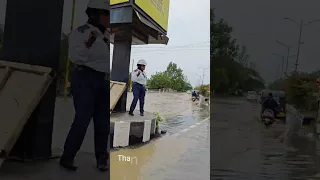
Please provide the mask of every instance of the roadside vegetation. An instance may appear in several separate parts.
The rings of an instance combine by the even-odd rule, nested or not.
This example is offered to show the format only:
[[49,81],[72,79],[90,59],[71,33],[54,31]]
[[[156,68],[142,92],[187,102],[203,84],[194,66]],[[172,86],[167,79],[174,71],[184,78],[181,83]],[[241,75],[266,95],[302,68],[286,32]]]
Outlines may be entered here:
[[254,63],[249,61],[249,57],[246,46],[241,46],[238,44],[236,39],[232,38],[231,33],[233,32],[233,28],[223,19],[218,20],[215,18],[214,9],[211,9],[210,16],[211,16],[210,29],[210,41],[211,45],[210,49],[211,83],[211,91],[217,94],[234,94],[234,92],[240,92],[252,90],[260,90],[264,88],[264,82],[259,73],[254,69]]
[[169,89],[180,92],[184,92],[192,89],[192,85],[188,82],[187,77],[183,74],[183,70],[177,66],[177,64],[170,62],[166,70],[162,72],[158,72],[150,77],[150,79],[148,79],[147,85],[149,89]]
[[277,80],[273,83],[269,85],[269,88],[273,90],[282,90],[286,92],[286,96],[287,100],[288,103],[293,105],[298,109],[309,111],[316,111],[317,109],[317,102],[319,98],[319,89],[317,84],[318,78],[319,80],[320,71],[315,71],[317,72],[309,73],[296,73],[291,75],[284,79],[279,79]]
[[205,97],[209,97],[210,95],[210,90],[209,92],[210,88],[210,84],[204,84],[202,85],[201,85],[195,88],[197,90],[198,90],[201,95]]

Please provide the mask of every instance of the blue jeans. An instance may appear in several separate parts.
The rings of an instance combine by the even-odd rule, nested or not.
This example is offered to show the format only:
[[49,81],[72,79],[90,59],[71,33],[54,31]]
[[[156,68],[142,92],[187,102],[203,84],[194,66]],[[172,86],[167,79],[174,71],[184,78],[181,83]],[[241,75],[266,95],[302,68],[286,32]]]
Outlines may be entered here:
[[109,111],[110,97],[110,91],[109,84],[105,77],[104,73],[98,72],[93,70],[89,68],[79,68],[74,70],[73,70],[71,78],[71,93],[73,97],[75,112],[75,117],[65,143],[64,148],[64,152],[62,157],[69,161],[73,161],[82,144],[88,127],[90,123],[91,119],[93,119],[94,125],[94,134],[95,154],[97,161],[102,163],[106,163],[109,156],[107,149],[108,143],[108,138],[110,130],[110,115]]
[[133,95],[133,99],[132,103],[130,107],[130,112],[132,113],[135,109],[138,101],[139,99],[140,107],[140,113],[144,113],[144,103],[146,91],[146,88],[142,85],[137,83],[133,83],[132,88]]

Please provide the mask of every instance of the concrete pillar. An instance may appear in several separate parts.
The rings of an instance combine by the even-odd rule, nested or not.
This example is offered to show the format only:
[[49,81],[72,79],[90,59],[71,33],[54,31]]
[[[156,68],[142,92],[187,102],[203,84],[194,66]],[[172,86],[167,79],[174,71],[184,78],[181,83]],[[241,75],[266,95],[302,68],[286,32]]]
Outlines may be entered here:
[[[3,59],[9,61],[18,62],[49,67],[57,70],[59,66],[60,45],[63,10],[64,0],[34,0],[30,1],[22,0],[8,0],[6,13],[4,35]],[[56,82],[53,82],[37,108],[30,118],[12,152],[11,155],[23,158],[47,158],[51,156],[51,150],[53,126],[54,113],[56,93]]]
[[[111,80],[116,81],[127,83],[127,89],[128,89],[129,78],[130,58],[131,54],[132,34],[130,29],[127,30],[116,34],[114,40],[113,60],[112,65]],[[119,100],[115,108],[113,109],[117,112],[126,112],[127,92],[127,90],[126,90]]]

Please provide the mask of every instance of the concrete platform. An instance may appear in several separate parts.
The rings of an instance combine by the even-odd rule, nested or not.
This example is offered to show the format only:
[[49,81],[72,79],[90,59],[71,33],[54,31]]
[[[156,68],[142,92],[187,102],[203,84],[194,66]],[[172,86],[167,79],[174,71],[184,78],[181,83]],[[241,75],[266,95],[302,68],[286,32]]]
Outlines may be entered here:
[[[131,116],[126,113],[112,113],[110,119],[110,142],[111,147],[125,147],[131,144],[145,142],[149,141],[151,136],[155,133],[156,123],[156,118],[154,114],[149,112],[145,112],[145,116],[140,116],[138,111],[134,111],[135,116]],[[56,102],[55,125],[53,137],[53,147],[63,147],[64,142],[69,130],[73,120],[74,116],[73,102],[70,97],[66,102],[61,98],[57,98]],[[93,124],[91,121],[84,144],[90,144],[89,147],[91,146],[94,147],[92,140],[93,138]],[[91,139],[87,141],[86,139]]]
[[147,142],[150,140],[151,136],[155,134],[156,126],[156,117],[153,113],[147,112],[144,113],[144,117],[139,115],[139,111],[134,111],[135,116],[131,116],[127,113],[115,113],[111,114],[111,119],[110,117],[111,122],[110,133],[112,147],[125,147],[135,143],[142,143]]

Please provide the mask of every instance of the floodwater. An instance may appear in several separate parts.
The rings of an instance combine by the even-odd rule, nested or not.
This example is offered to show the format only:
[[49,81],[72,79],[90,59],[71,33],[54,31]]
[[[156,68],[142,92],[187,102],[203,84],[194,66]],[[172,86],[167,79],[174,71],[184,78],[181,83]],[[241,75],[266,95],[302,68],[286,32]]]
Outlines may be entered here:
[[[145,110],[151,112],[157,112],[167,120],[161,126],[169,131],[164,137],[155,140],[140,147],[119,150],[111,152],[111,180],[180,180],[184,179],[205,180],[209,179],[209,170],[210,165],[209,156],[209,120],[203,120],[209,116],[208,108],[203,108],[196,104],[190,101],[190,95],[181,93],[148,93],[146,97]],[[50,161],[42,161],[31,163],[21,163],[10,161],[6,162],[1,168],[0,175],[0,180],[58,180],[62,179],[79,180],[89,180],[87,179],[103,180],[107,179],[106,174],[98,172],[95,166],[96,164],[94,156],[94,136],[92,123],[91,123],[81,148],[76,159],[76,164],[80,167],[76,173],[65,171],[58,166],[59,159],[55,159]],[[56,109],[52,147],[54,155],[60,155],[74,115],[73,105],[70,99],[66,101],[59,97],[56,102]],[[128,93],[128,107],[132,99],[132,94]]]
[[292,125],[295,121],[289,114],[287,118],[287,124],[281,123],[274,124],[271,128],[267,129],[260,123],[257,117],[259,113],[259,108],[258,104],[239,99],[217,99],[213,105],[211,117],[215,117],[211,124],[212,144],[212,151],[211,169],[212,171],[211,178],[215,180],[295,180],[303,180],[320,179],[319,173],[320,171],[320,150],[319,141],[311,136],[306,134],[303,128],[297,131]]
[[[167,113],[165,122],[162,123],[161,128],[167,130],[167,134],[163,137],[152,141],[140,147],[123,149],[111,153],[111,157],[110,161],[111,165],[110,179],[127,180],[175,180],[190,179],[205,180],[209,179],[210,172],[210,161],[209,154],[210,148],[209,135],[209,119],[205,120],[209,115],[209,109],[205,107],[201,107],[197,104],[190,101],[190,95],[179,95],[169,94],[164,97],[171,101],[181,102],[178,111]],[[160,106],[159,110],[161,114],[165,113],[168,106]]]

